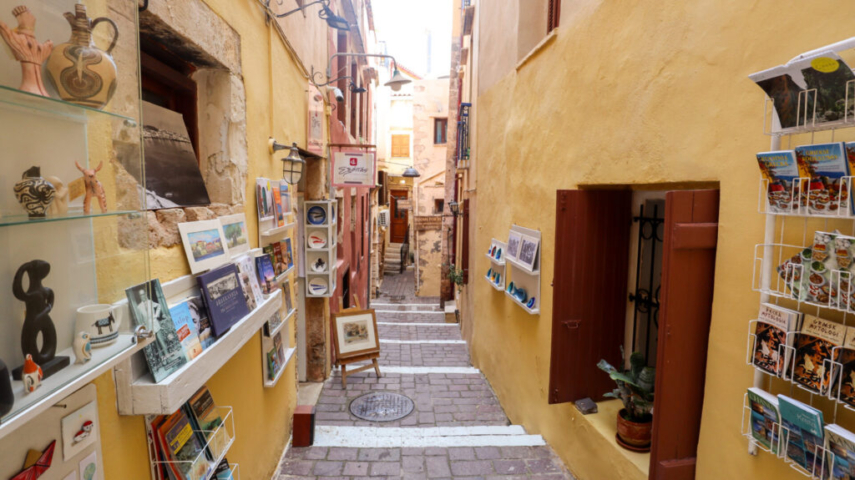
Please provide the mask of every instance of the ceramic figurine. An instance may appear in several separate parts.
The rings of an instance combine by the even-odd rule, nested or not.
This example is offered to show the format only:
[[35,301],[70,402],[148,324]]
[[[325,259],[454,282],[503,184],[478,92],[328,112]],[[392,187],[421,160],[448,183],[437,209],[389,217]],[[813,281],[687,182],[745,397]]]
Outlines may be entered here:
[[13,408],[15,397],[12,389],[11,378],[8,368],[4,362],[0,359],[0,418],[1,418],[10,412]]
[[487,277],[490,278],[492,278],[492,269],[489,269],[487,273]]
[[75,337],[73,343],[73,351],[76,358],[76,364],[83,364],[91,359],[91,338],[88,332],[79,332]]
[[106,213],[107,209],[106,196],[102,184],[96,177],[97,172],[102,168],[103,162],[99,163],[98,167],[94,169],[85,169],[77,162],[75,162],[76,167],[83,173],[84,177],[85,190],[86,190],[83,204],[84,214],[90,214],[90,204],[93,197],[97,197],[99,204],[102,213]]
[[[119,36],[118,27],[114,21],[104,16],[93,20],[87,17],[86,5],[77,2],[74,13],[67,12],[63,15],[71,26],[72,32],[70,40],[66,43],[57,46],[47,60],[46,67],[49,79],[63,100],[93,108],[102,109],[110,100],[116,90],[117,80],[117,68],[111,55]],[[102,22],[108,23],[113,29],[113,39],[105,52],[97,48],[92,39],[92,30]]]
[[43,96],[49,96],[42,79],[41,66],[50,55],[53,49],[53,43],[49,40],[41,44],[35,39],[35,18],[26,6],[18,6],[13,9],[12,13],[18,22],[18,26],[12,30],[6,23],[0,22],[0,34],[12,51],[17,61],[21,62],[22,80],[19,89],[26,92]]
[[40,366],[35,363],[31,355],[27,353],[22,371],[22,378],[26,391],[30,393],[34,392],[40,385],[43,378],[43,372]]
[[22,179],[15,184],[14,188],[14,192],[17,199],[27,212],[30,218],[43,218],[56,193],[55,187],[49,182],[40,176],[40,167],[34,166],[22,174]]
[[[46,378],[69,364],[69,357],[55,357],[57,342],[56,330],[50,315],[54,302],[54,293],[52,289],[43,286],[42,282],[50,274],[50,264],[42,260],[33,260],[22,265],[16,273],[12,286],[14,296],[25,303],[25,315],[21,338],[22,351],[28,358],[32,358],[43,369]],[[21,379],[21,372],[19,368],[13,372],[14,379]],[[24,275],[27,275],[28,290],[24,290]],[[41,346],[38,345],[41,337]]]
[[81,427],[78,431],[74,436],[72,440],[72,445],[75,445],[81,442],[91,435],[92,431],[94,427],[94,421],[88,420],[83,423]]
[[49,176],[45,179],[52,184],[56,191],[54,198],[51,204],[49,205],[47,213],[52,216],[56,216],[65,215],[68,211],[69,193],[69,189],[60,178],[53,176]]
[[531,297],[527,303],[526,302],[526,306],[530,309],[533,309],[535,305],[535,297]]
[[514,283],[512,282],[511,281],[507,288],[508,293],[514,294]]
[[496,253],[495,259],[500,260],[502,255],[502,250],[503,249],[499,248]]

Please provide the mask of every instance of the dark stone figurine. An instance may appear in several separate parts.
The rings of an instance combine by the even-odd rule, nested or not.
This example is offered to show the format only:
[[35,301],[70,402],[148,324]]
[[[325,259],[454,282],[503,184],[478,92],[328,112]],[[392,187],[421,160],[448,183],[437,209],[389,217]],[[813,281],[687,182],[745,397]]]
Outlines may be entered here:
[[13,407],[15,398],[13,393],[10,375],[8,368],[4,362],[0,359],[0,419],[11,411]]
[[[42,367],[45,379],[69,365],[70,361],[68,356],[55,357],[57,342],[56,330],[49,314],[54,304],[54,294],[53,290],[42,285],[42,281],[50,272],[50,264],[42,260],[34,260],[24,264],[18,269],[13,282],[13,293],[15,297],[25,303],[25,316],[21,339],[21,345],[24,356],[31,355],[36,364]],[[13,377],[17,380],[21,379],[21,366],[13,371]],[[26,273],[28,277],[28,289],[24,292],[23,285],[23,278]],[[42,348],[38,347],[39,334],[41,334]]]

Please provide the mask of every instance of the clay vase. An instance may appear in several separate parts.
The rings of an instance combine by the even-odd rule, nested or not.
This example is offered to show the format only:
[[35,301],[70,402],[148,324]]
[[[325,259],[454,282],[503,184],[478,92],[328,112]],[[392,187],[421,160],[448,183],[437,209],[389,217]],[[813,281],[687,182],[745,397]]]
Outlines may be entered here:
[[619,445],[629,450],[637,452],[645,452],[650,450],[652,435],[652,417],[649,421],[640,423],[630,421],[624,418],[627,409],[623,409],[618,412],[617,419],[617,438]]
[[12,388],[10,373],[5,363],[0,359],[0,418],[1,418],[10,412],[13,407],[15,397]]
[[40,176],[40,167],[34,166],[22,174],[22,179],[15,184],[14,191],[16,197],[18,201],[25,209],[31,218],[43,218],[55,195],[56,191],[55,187],[49,182]]
[[[67,11],[64,15],[71,26],[72,34],[68,42],[55,47],[46,64],[49,79],[62,100],[93,108],[102,109],[110,100],[116,90],[117,80],[117,68],[111,54],[117,42],[119,34],[117,25],[113,20],[103,17],[92,20],[88,18],[85,5],[77,2],[74,15]],[[105,22],[112,26],[114,33],[112,41],[107,50],[103,51],[96,47],[92,39],[92,31],[100,22]]]

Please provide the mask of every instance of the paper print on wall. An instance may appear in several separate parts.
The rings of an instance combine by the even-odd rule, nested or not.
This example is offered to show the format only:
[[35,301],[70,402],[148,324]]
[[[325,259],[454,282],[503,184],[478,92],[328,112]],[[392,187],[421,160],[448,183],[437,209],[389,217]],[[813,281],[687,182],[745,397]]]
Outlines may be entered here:
[[100,480],[101,476],[98,470],[97,451],[94,451],[79,463],[79,470],[80,480]]
[[230,255],[235,256],[241,253],[244,253],[250,250],[246,222],[246,218],[244,213],[240,213],[219,218],[227,243]]
[[228,262],[230,258],[230,252],[219,220],[210,220],[178,224],[179,230],[192,274],[196,274],[206,270],[214,269]]
[[515,260],[517,259],[520,245],[522,237],[521,233],[512,230],[509,234],[509,237],[505,254],[505,257]]
[[62,434],[63,460],[67,461],[81,453],[88,447],[93,444],[98,440],[99,432],[97,404],[93,401],[67,416],[61,420]]
[[[522,235],[517,259],[520,264],[530,271],[534,271],[538,252],[539,240],[535,238],[524,235]],[[510,244],[508,249],[510,250]]]

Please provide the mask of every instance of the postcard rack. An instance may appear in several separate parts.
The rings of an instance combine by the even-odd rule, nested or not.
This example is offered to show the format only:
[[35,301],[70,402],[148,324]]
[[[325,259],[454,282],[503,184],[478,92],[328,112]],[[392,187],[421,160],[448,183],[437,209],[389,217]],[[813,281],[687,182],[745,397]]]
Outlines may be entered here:
[[486,281],[496,290],[500,292],[504,290],[505,286],[506,268],[506,262],[504,254],[507,248],[507,244],[494,238],[492,239],[490,248],[486,255],[490,260],[491,265],[485,277]]
[[[167,460],[158,458],[157,448],[154,442],[162,442],[166,439],[152,430],[152,423],[156,416],[146,416],[146,426],[148,441],[149,456],[153,480],[170,480],[169,476],[163,470],[167,469],[180,472],[187,472],[186,478],[197,478],[203,480],[215,479],[215,467],[222,462],[235,440],[235,431],[233,409],[228,406],[216,407],[222,422],[215,430],[192,430],[197,439],[206,439],[203,447],[200,452],[191,458],[180,460]],[[240,479],[239,475],[233,469],[231,478]],[[160,451],[165,451],[169,447],[161,445]]]
[[810,89],[799,92],[797,108],[796,123],[795,127],[781,128],[774,112],[774,103],[769,97],[765,95],[764,108],[763,133],[769,136],[776,136],[805,134],[851,127],[855,127],[855,113],[850,112],[849,103],[855,101],[855,80],[851,80],[846,83],[844,98],[838,100],[843,100],[845,105],[843,118],[835,121],[817,123],[817,89]]
[[330,201],[305,201],[303,215],[305,238],[306,293],[306,297],[333,297],[336,288],[337,229],[336,200]]
[[[540,267],[542,246],[541,241],[541,232],[516,225],[512,225],[511,230],[526,236],[537,239],[538,243],[532,270],[531,271],[520,262],[510,257],[505,256],[506,268],[506,281],[505,295],[526,312],[532,315],[540,315],[541,289],[540,291],[541,275]],[[525,303],[516,296],[520,291],[524,292]]]
[[[296,348],[290,347],[291,335],[288,325],[291,319],[297,311],[293,307],[286,315],[284,319],[279,320],[278,325],[275,325],[274,317],[281,317],[279,312],[275,312],[265,325],[261,333],[262,351],[261,353],[265,388],[274,388],[279,381],[291,360],[295,356]],[[279,340],[282,344],[281,353],[277,347],[275,339],[278,334]],[[271,360],[275,360],[275,363],[274,371],[271,372]],[[283,290],[283,295],[291,293]],[[267,358],[272,354],[274,358]]]

